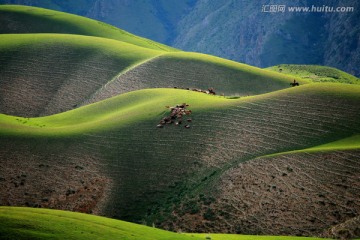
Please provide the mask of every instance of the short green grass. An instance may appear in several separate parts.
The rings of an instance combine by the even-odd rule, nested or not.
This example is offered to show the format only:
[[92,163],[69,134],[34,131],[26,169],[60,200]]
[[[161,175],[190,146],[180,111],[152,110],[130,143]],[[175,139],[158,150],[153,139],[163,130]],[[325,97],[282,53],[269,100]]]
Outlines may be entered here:
[[[43,33],[39,34],[1,34],[0,51],[8,51],[15,50],[22,51],[26,48],[38,49],[45,45],[60,45],[63,47],[70,46],[79,49],[91,49],[95,51],[98,51],[106,55],[116,55],[119,57],[130,60],[133,59],[142,59],[157,56],[155,55],[163,54],[163,51],[155,51],[157,50],[143,48],[126,42],[117,41],[112,39],[103,38],[91,36],[83,36],[71,34],[56,34]],[[29,56],[36,60],[36,54],[35,51],[33,56]]]
[[316,151],[335,150],[343,150],[356,149],[360,149],[360,135],[354,135],[354,136],[336,141],[311,148],[310,148],[306,150]]
[[0,239],[16,239],[20,240],[37,239],[100,239],[143,240],[198,240],[202,239],[221,240],[241,240],[245,239],[254,240],[272,240],[279,239],[283,240],[298,239],[305,239],[314,240],[320,238],[312,238],[265,236],[233,235],[235,234],[187,234],[175,233],[159,229],[103,217],[86,214],[65,211],[46,209],[41,209],[18,207],[6,207],[2,206],[0,209]]
[[307,152],[311,153],[318,152],[328,152],[337,151],[352,150],[356,150],[360,149],[360,135],[356,134],[356,135],[346,138],[320,145],[308,148],[297,150],[285,152],[283,152],[267,155],[266,157],[288,154],[302,153]]
[[282,73],[289,76],[292,76],[308,80],[312,82],[333,82],[353,84],[360,84],[360,79],[354,76],[335,68],[325,66],[313,65],[306,65],[286,64],[282,64],[266,68],[267,69],[276,72]]
[[[79,16],[62,12],[35,7],[14,5],[0,5],[0,12],[3,21],[0,25],[0,33],[56,33],[73,34],[93,36],[112,39],[151,49],[166,51],[180,51],[170,47],[132,34],[102,22]],[[7,21],[13,21],[12,24],[8,24]]]
[[111,239],[134,240],[142,239],[145,240],[152,240],[156,239],[161,240],[170,239],[179,240],[202,239],[199,237],[193,237],[149,227],[112,219],[97,216],[71,212],[45,209],[36,209],[17,207],[0,207],[0,238],[3,239],[88,239]]

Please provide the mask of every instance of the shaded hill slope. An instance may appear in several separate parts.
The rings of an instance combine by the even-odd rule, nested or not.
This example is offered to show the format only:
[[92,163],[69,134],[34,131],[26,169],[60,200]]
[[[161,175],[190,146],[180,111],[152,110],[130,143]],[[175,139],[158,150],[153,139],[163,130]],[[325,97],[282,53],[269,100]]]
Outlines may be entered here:
[[102,22],[87,18],[71,14],[41,8],[15,5],[0,5],[0,34],[29,33],[58,33],[83,35],[107,38],[116,40],[155,50],[170,51],[178,51],[178,50],[170,47],[132,34]]
[[325,66],[309,65],[282,64],[281,65],[273,66],[265,69],[273,71],[280,72],[287,75],[291,75],[295,77],[298,77],[309,80],[313,82],[334,82],[352,84],[360,84],[360,79],[354,76],[340,70],[330,67]]
[[[218,94],[235,95],[250,95],[268,92],[288,87],[293,78],[246,65],[206,55],[191,53],[178,53],[168,54],[163,51],[156,51],[109,39],[77,35],[55,34],[2,34],[0,48],[0,73],[2,77],[0,81],[0,113],[28,117],[44,116],[66,111],[84,105],[102,100],[127,92],[147,88],[165,87],[194,88],[207,89],[214,86]],[[297,79],[302,84],[308,81]]]
[[[180,88],[198,88],[207,90],[209,87],[213,87],[218,95],[223,94],[233,96],[245,96],[265,93],[289,87],[289,83],[293,81],[293,77],[276,74],[251,66],[203,54],[182,52],[184,53],[171,53],[162,55],[149,61],[118,76],[89,99],[86,103],[96,102],[110,97],[119,94],[140,89],[151,88],[166,87],[171,88],[175,87]],[[308,81],[296,78],[302,85]]]
[[52,114],[72,109],[82,102],[119,73],[139,63],[163,53],[122,42],[108,39],[76,35],[54,34],[5,34],[0,36],[0,72],[1,76],[0,83],[0,112],[13,115],[32,117]]
[[[257,158],[237,166],[224,173],[215,185],[212,196],[214,201],[207,205],[203,204],[196,204],[200,211],[195,216],[203,215],[208,222],[207,229],[214,231],[225,230],[231,232],[269,235],[278,234],[287,234],[313,236],[318,236],[337,223],[343,223],[358,216],[360,211],[359,190],[360,185],[358,180],[360,167],[359,158],[360,151],[359,149],[348,151],[305,152],[285,154],[269,157]],[[182,229],[192,228],[205,225],[200,218],[184,213],[175,223],[167,223],[175,225]],[[326,236],[349,239],[359,237],[359,230],[358,225],[351,225],[345,228],[339,229]],[[183,209],[179,208],[172,213],[176,215],[182,213]]]
[[[129,93],[64,113],[47,117],[28,119],[1,115],[1,154],[5,168],[1,170],[2,182],[1,204],[51,207],[88,212],[94,211],[125,220],[150,224],[169,229],[193,232],[210,231],[254,233],[315,235],[329,227],[351,218],[359,211],[358,190],[353,181],[358,173],[357,163],[352,156],[358,157],[358,152],[331,155],[331,165],[325,167],[332,170],[320,175],[315,170],[324,163],[319,160],[313,161],[304,154],[290,164],[293,172],[309,176],[299,179],[313,186],[309,196],[316,193],[326,185],[325,197],[340,205],[318,203],[316,198],[302,197],[300,203],[310,216],[316,216],[320,213],[338,211],[339,218],[322,218],[316,222],[316,228],[310,229],[312,219],[303,219],[299,216],[287,215],[293,212],[298,213],[298,205],[287,205],[286,201],[275,201],[282,192],[274,191],[270,197],[278,218],[276,225],[268,226],[270,216],[260,215],[272,213],[261,211],[254,215],[255,207],[259,204],[252,190],[237,202],[229,196],[220,189],[228,189],[232,182],[240,185],[236,169],[243,167],[242,163],[265,155],[307,148],[343,139],[360,132],[359,86],[340,84],[308,84],[299,87],[262,95],[237,99],[230,99],[182,90],[169,89],[143,90]],[[165,105],[174,105],[182,102],[190,104],[192,122],[190,129],[170,125],[160,129],[154,127],[166,113]],[[264,183],[256,192],[267,195],[266,176],[281,175],[275,180],[282,184],[298,186],[295,179],[284,182],[283,171],[275,167],[266,175],[260,166],[256,175],[251,171],[244,171],[245,177]],[[343,195],[343,187],[334,185],[344,173],[348,180],[343,183],[349,191]],[[234,210],[242,202],[248,202],[249,214],[239,209],[240,213]],[[294,193],[303,191],[299,187],[294,187]],[[308,168],[298,169],[303,164],[308,164]],[[241,189],[236,187],[233,193],[237,194]],[[352,201],[350,207],[346,207],[346,201]],[[332,177],[333,181],[327,181],[325,177]],[[56,179],[50,177],[56,172]],[[339,201],[339,195],[346,196]],[[24,156],[28,156],[28,160],[24,162]],[[256,188],[255,183],[248,188]],[[230,201],[227,209],[225,201]],[[275,164],[270,162],[269,168]],[[304,189],[311,188],[307,184]],[[21,162],[22,168],[17,167]]]

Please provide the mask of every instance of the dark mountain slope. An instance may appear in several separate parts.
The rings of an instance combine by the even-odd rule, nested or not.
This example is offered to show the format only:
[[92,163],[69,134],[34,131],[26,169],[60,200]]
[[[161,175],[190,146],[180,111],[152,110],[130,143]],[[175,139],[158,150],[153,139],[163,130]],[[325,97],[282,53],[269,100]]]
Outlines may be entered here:
[[[182,19],[178,25],[178,34],[173,45],[181,49],[189,51],[198,51],[262,67],[286,63],[291,64],[311,64],[326,65],[338,68],[359,77],[360,73],[358,68],[360,56],[359,50],[360,28],[358,20],[360,12],[359,1],[349,0],[335,1],[331,0],[311,1],[286,1],[270,3],[266,1],[230,1],[226,0],[216,1],[200,0],[194,9]],[[355,11],[346,13],[295,13],[290,11],[271,13],[262,11],[262,7],[266,5],[278,5],[293,6],[303,6],[310,7],[314,6],[345,7],[353,7]]]

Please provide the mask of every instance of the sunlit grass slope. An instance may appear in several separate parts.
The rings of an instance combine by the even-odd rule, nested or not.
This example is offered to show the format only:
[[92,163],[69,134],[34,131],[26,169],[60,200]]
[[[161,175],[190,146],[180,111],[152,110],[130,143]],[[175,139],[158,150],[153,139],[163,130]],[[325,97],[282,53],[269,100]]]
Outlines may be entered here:
[[[56,135],[61,136],[73,135],[90,132],[101,132],[105,130],[117,129],[135,123],[159,118],[165,114],[167,110],[164,106],[185,102],[189,103],[194,112],[203,113],[217,109],[220,111],[228,111],[234,106],[252,104],[266,100],[270,101],[279,97],[284,97],[302,95],[339,98],[357,102],[359,99],[360,87],[341,84],[311,84],[296,88],[290,88],[260,95],[231,99],[225,97],[208,95],[187,90],[169,89],[146,89],[127,93],[102,101],[69,111],[62,113],[44,117],[32,118],[25,118],[1,114],[0,120],[2,124],[1,130],[3,134],[7,133],[11,135],[37,135],[52,136]],[[328,146],[342,146],[353,143],[349,145],[357,146],[359,140],[357,135],[346,140],[343,140],[338,143],[332,143]],[[296,106],[288,109],[290,111],[297,110]],[[352,119],[348,120],[352,122],[356,120]]]
[[60,34],[5,34],[0,36],[0,72],[1,76],[0,83],[0,108],[2,113],[20,116],[32,117],[42,115],[48,115],[69,110],[75,108],[110,80],[121,72],[133,67],[164,52],[157,51],[110,39],[87,36]]
[[44,209],[38,209],[14,207],[0,207],[0,235],[1,239],[65,239],[110,239],[133,240],[143,239],[146,240],[161,240],[170,239],[178,240],[203,239],[200,237],[192,237],[181,234],[174,233],[158,229],[117,220],[91,215],[64,211]]
[[314,82],[333,82],[353,84],[360,84],[360,79],[354,76],[335,68],[325,66],[313,65],[304,65],[286,64],[282,64],[266,68],[266,69],[277,72],[280,72],[284,74],[308,80]]
[[274,156],[293,153],[304,153],[325,152],[339,151],[348,150],[355,150],[360,149],[360,135],[356,134],[356,135],[342,139],[336,141],[323,144],[309,148],[287,152],[283,152],[274,154],[269,155]]
[[74,239],[78,240],[85,239],[99,239],[144,240],[192,240],[209,239],[210,235],[212,240],[271,240],[278,239],[282,240],[299,239],[315,240],[320,238],[311,238],[289,237],[284,236],[280,237],[262,236],[249,236],[222,234],[189,234],[175,233],[154,228],[113,219],[91,215],[64,211],[45,209],[24,208],[16,207],[0,207],[0,235],[1,239],[16,239],[20,240],[24,239]]
[[322,145],[309,149],[307,150],[316,150],[320,151],[333,150],[353,149],[360,149],[360,135],[354,135],[354,136],[337,141]]
[[1,133],[17,134],[25,136],[34,134],[59,136],[74,135],[90,132],[98,132],[126,126],[143,121],[159,118],[167,112],[166,105],[175,105],[184,101],[192,103],[192,109],[199,111],[217,106],[228,105],[232,101],[219,96],[212,96],[200,93],[196,93],[191,91],[170,89],[148,89],[128,93],[70,111],[45,117],[35,118],[23,118],[1,114],[0,117],[4,131]]
[[0,5],[0,33],[4,34],[13,33],[54,33],[75,34],[93,36],[113,39],[151,49],[167,51],[178,51],[178,50],[156,42],[143,38],[139,37],[120,29],[102,22],[79,16],[62,12],[35,7],[14,5]]

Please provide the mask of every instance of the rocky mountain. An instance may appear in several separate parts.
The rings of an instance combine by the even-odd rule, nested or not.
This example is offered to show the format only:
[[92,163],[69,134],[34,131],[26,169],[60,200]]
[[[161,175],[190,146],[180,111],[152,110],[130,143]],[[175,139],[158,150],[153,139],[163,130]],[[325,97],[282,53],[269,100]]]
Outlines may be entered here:
[[[359,45],[360,37],[360,26],[358,21],[360,14],[358,10],[360,6],[358,1],[345,0],[341,1],[306,1],[302,0],[292,1],[288,0],[280,1],[234,1],[224,0],[220,1],[200,0],[194,9],[178,23],[178,34],[172,45],[181,49],[207,53],[262,67],[266,67],[282,63],[307,64],[316,64],[336,67],[356,75],[360,74],[358,67],[360,59]],[[298,7],[327,6],[336,7],[340,6],[349,7],[354,7],[354,12],[332,13],[327,12],[323,13],[313,12],[309,13],[301,12],[296,13],[290,12],[288,7]],[[269,7],[278,5],[285,5],[285,12],[270,12]]]
[[0,4],[17,4],[41,7],[75,14],[95,19],[113,25],[137,35],[170,45],[176,36],[177,25],[183,16],[187,15],[195,4],[197,0],[113,0],[81,0],[77,1],[65,0],[66,1],[58,0],[0,0]]
[[[188,51],[202,52],[261,67],[266,67],[283,63],[300,64],[317,64],[335,67],[360,77],[360,71],[358,67],[360,62],[360,26],[358,22],[360,5],[359,1],[353,0],[321,0],[317,1],[307,0],[260,1],[240,0],[137,0],[133,1],[125,0],[63,1],[54,0],[50,1],[36,0],[0,0],[0,3],[9,3],[39,6],[77,14],[103,21],[121,28],[138,35]],[[322,11],[321,8],[353,7],[353,11],[347,12],[304,12],[298,9],[291,11],[289,7],[317,7],[317,11]],[[270,11],[270,7],[277,7],[280,5],[285,7],[284,11],[278,9]]]

